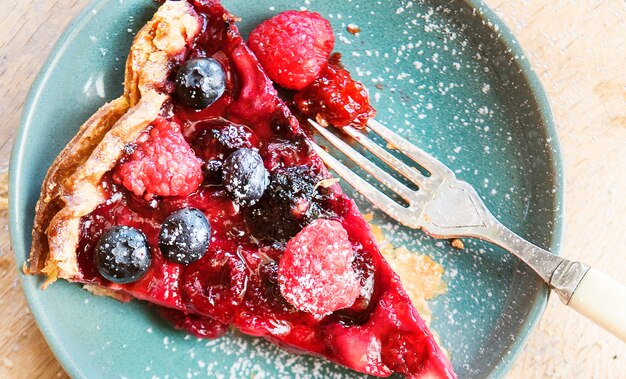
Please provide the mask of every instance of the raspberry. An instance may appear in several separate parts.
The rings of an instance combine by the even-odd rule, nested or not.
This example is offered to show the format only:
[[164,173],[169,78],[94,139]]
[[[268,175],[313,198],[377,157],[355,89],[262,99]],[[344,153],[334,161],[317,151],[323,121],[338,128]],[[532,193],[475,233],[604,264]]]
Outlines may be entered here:
[[363,127],[369,118],[373,118],[377,112],[370,106],[368,93],[364,86],[359,82],[352,79],[348,71],[341,66],[339,54],[333,54],[326,69],[321,72],[320,76],[307,87],[296,94],[294,100],[299,110],[306,116],[315,118],[320,122],[338,127],[352,125],[356,127]]
[[122,184],[130,191],[149,200],[154,196],[185,196],[195,191],[202,182],[203,176],[201,168],[203,162],[195,156],[193,151],[182,135],[178,124],[169,122],[162,118],[158,118],[153,122],[153,126],[146,139],[139,144],[128,160],[117,167],[113,174],[114,182]]
[[324,316],[337,310],[349,307],[353,304],[359,295],[361,290],[358,279],[352,267],[354,256],[353,250],[346,231],[339,222],[325,219],[317,219],[307,226],[288,242],[284,253],[279,262],[278,280],[281,293],[287,300],[299,310],[319,316]]
[[334,35],[329,22],[317,13],[305,11],[285,11],[261,23],[251,32],[248,43],[250,47],[269,76],[273,81],[286,88],[299,90],[305,87],[313,81],[325,67],[334,45]]

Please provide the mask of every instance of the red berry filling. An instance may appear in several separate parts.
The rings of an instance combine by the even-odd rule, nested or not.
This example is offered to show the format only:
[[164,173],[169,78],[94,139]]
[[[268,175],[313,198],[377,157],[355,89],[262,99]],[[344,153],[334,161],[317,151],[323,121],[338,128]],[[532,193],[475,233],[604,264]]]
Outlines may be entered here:
[[247,285],[248,278],[246,265],[236,253],[237,249],[227,245],[227,251],[215,248],[214,244],[207,253],[208,257],[188,266],[182,279],[184,298],[191,309],[197,310],[204,314],[212,314],[223,323],[231,323],[235,311],[243,300]]
[[299,90],[310,84],[326,66],[334,45],[334,35],[329,22],[317,13],[306,11],[285,11],[259,24],[251,33],[249,39],[249,46],[256,56],[269,76],[273,81],[286,88]]
[[334,54],[330,59],[329,64],[316,80],[301,91],[297,93],[294,100],[298,109],[305,115],[325,124],[330,124],[337,127],[352,125],[358,127],[363,127],[367,121],[375,116],[376,112],[370,105],[368,92],[361,83],[352,79],[349,72],[343,68],[340,62],[340,54]]
[[222,337],[228,330],[228,325],[219,322],[211,318],[200,316],[196,314],[181,312],[177,310],[168,308],[159,308],[159,315],[164,319],[170,322],[177,329],[183,330],[199,338],[205,338],[212,339]]
[[[206,109],[196,112],[176,103],[170,120],[158,119],[138,143],[137,149],[100,183],[108,200],[82,219],[78,256],[83,282],[96,284],[168,308],[160,313],[176,326],[200,337],[214,338],[222,335],[230,324],[247,334],[261,336],[290,350],[318,355],[361,372],[384,376],[396,371],[414,377],[424,374],[441,377],[454,377],[448,362],[410,302],[397,277],[379,253],[368,227],[353,202],[344,195],[338,186],[323,188],[317,184],[329,175],[319,157],[312,152],[298,123],[278,97],[271,83],[233,25],[233,18],[215,1],[194,1],[195,6],[205,20],[204,32],[191,48],[190,57],[217,56],[227,75],[227,100],[220,99]],[[133,226],[145,234],[152,256],[152,264],[141,280],[126,284],[111,283],[99,275],[94,265],[94,247],[100,236],[114,225]],[[236,206],[222,183],[202,178],[201,167],[213,161],[220,162],[236,148],[257,148],[272,179],[265,196],[254,207]],[[159,232],[165,218],[184,207],[198,208],[209,220],[212,230],[210,246],[202,258],[188,265],[178,264],[165,259],[159,249]],[[287,241],[286,246],[273,237],[277,231]],[[322,92],[319,79],[311,86]],[[250,220],[262,220],[265,225],[253,225]],[[324,291],[310,285],[312,278]]]
[[180,131],[180,126],[174,122],[169,122],[162,118],[159,118],[153,122],[150,132],[141,136],[135,151],[130,156],[128,160],[117,167],[113,174],[113,179],[138,196],[143,196],[148,199],[157,196],[185,196],[195,191],[201,183],[203,179],[201,168],[203,162],[196,157],[193,151],[183,137]]
[[349,308],[362,291],[352,265],[354,260],[354,252],[346,231],[340,223],[336,221],[317,219],[303,229],[293,238],[288,242],[284,253],[279,263],[278,281],[282,295],[299,310],[320,316],[326,315],[340,309]]

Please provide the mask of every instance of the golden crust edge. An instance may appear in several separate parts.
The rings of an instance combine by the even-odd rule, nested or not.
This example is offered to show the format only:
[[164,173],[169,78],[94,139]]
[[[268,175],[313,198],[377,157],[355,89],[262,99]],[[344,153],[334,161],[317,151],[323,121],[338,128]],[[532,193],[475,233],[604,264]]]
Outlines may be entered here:
[[133,141],[159,114],[169,95],[160,92],[162,84],[166,79],[173,59],[199,34],[201,26],[199,18],[192,6],[186,2],[167,1],[157,11],[151,20],[139,31],[132,44],[126,66],[124,95],[103,106],[81,126],[78,132],[57,157],[50,168],[43,182],[39,200],[36,205],[29,264],[24,270],[26,274],[43,274],[47,277],[42,286],[44,288],[58,278],[79,282],[81,275],[78,267],[76,250],[79,238],[80,218],[94,210],[104,199],[99,187],[102,176],[111,169],[123,154],[125,146]]
[[115,299],[121,302],[127,302],[133,299],[129,295],[111,289],[90,284],[84,284],[82,289],[84,289],[92,294],[97,296],[110,297]]

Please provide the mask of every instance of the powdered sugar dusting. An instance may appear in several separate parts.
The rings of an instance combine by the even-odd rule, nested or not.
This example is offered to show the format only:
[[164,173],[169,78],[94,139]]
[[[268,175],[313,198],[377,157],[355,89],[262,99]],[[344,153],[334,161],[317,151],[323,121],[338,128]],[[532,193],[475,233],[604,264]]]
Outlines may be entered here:
[[[482,10],[469,7],[465,2],[439,4],[425,1],[370,1],[347,0],[333,6],[330,19],[336,34],[336,50],[343,53],[345,66],[365,83],[379,113],[377,118],[443,161],[459,176],[474,186],[488,206],[502,222],[533,242],[546,246],[554,225],[535,222],[549,219],[554,207],[552,181],[546,173],[551,149],[538,126],[541,122],[533,99],[523,99],[526,82],[519,79],[518,57],[499,42],[502,33],[495,25],[482,21]],[[527,273],[502,250],[474,240],[464,240],[465,250],[456,250],[446,241],[437,241],[420,232],[404,228],[373,209],[361,196],[355,196],[361,210],[376,213],[376,223],[395,246],[406,246],[412,251],[420,251],[446,268],[441,278],[450,285],[448,293],[428,302],[434,316],[431,326],[442,335],[442,345],[450,350],[459,377],[484,377],[481,367],[492,368],[499,351],[507,351],[518,338],[518,330],[528,311],[523,305],[535,300],[536,290]],[[120,376],[165,378],[200,377],[233,378],[349,378],[362,376],[320,359],[291,354],[262,340],[231,332],[221,339],[209,341],[191,338],[160,323],[147,311],[134,303],[113,305],[116,314],[99,315],[93,334],[99,346],[88,352],[94,359],[120,347],[107,336],[132,317],[125,310],[139,314],[141,345],[163,350],[159,360],[141,360],[140,372],[128,373],[133,367],[119,367]],[[323,1],[277,2],[268,8],[266,3],[261,10],[232,4],[233,11],[247,22],[283,9],[304,7],[330,17]],[[112,60],[111,51],[98,45],[105,40],[99,37],[93,42],[96,55]],[[349,24],[358,25],[361,31],[355,34],[346,31]],[[124,56],[116,58],[116,69],[121,68]],[[112,300],[93,298],[90,304]],[[104,319],[118,324],[106,328]],[[120,34],[128,35],[124,24]]]
[[[195,366],[187,369],[191,377],[205,377],[230,379],[243,378],[334,378],[338,379],[351,378],[366,378],[367,376],[355,373],[345,369],[340,369],[334,364],[317,358],[289,353],[261,339],[254,339],[244,336],[237,332],[231,331],[225,336],[217,340],[204,340],[196,339],[188,351],[194,351],[199,356],[210,357],[217,354],[224,358],[207,363],[206,359],[198,359]],[[157,378],[165,378],[163,375]]]

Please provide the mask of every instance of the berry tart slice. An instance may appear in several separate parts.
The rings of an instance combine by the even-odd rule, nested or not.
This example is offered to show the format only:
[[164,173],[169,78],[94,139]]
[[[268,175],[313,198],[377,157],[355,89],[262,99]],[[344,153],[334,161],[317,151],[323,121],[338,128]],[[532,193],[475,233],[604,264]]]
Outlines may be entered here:
[[[398,278],[381,255],[368,226],[351,199],[344,195],[308,142],[295,116],[278,96],[272,82],[235,27],[236,19],[215,0],[166,1],[136,36],[127,61],[123,96],[105,105],[86,122],[53,163],[46,176],[36,210],[29,273],[47,275],[45,286],[59,278],[83,284],[89,291],[126,301],[136,297],[156,305],[161,315],[175,326],[200,337],[217,338],[231,326],[251,336],[261,336],[293,352],[317,355],[364,373],[385,377],[396,371],[410,377],[455,377],[450,364],[411,303]],[[304,75],[288,77],[287,84],[301,91],[295,100],[322,117],[328,109],[322,109],[324,78],[347,78],[336,60],[327,63],[333,43],[308,46],[325,52]],[[320,16],[308,12],[296,15],[323,22]]]

